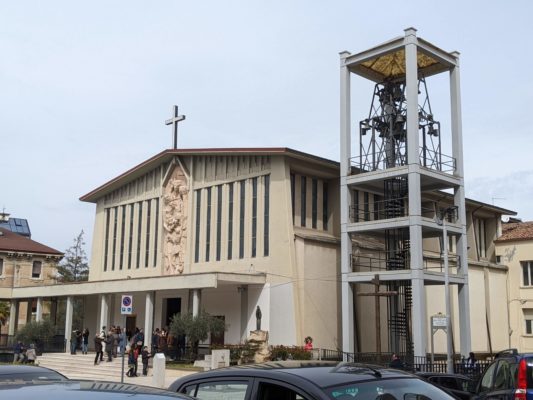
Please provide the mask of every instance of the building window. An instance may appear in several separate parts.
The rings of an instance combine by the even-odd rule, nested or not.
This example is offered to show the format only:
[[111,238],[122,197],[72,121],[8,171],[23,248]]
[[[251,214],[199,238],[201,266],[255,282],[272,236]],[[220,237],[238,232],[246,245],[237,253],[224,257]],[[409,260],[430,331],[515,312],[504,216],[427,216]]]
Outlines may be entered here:
[[104,264],[104,271],[107,271],[109,244],[109,238],[110,218],[110,210],[109,208],[105,210],[106,217],[105,234]]
[[258,178],[252,178],[252,232],[251,236],[252,242],[251,257],[256,257],[257,235],[257,188]]
[[200,235],[200,229],[201,217],[200,213],[201,209],[201,188],[200,190],[196,190],[196,222],[195,227],[196,225],[195,240],[195,263],[199,262],[199,253],[200,247],[199,249]]
[[374,220],[378,220],[380,219],[379,214],[380,210],[380,196],[375,194],[373,196],[373,211],[374,217],[373,215]]
[[137,236],[136,267],[137,269],[140,268],[140,262],[141,246],[142,226],[142,202],[139,202],[138,213],[137,235]]
[[269,204],[270,182],[270,175],[266,175],[264,178],[264,240],[263,238],[264,244],[264,256],[269,256]]
[[41,277],[42,267],[42,262],[40,261],[35,261],[33,262],[32,271],[32,278],[38,279]]
[[134,204],[130,204],[130,213],[129,230],[128,251],[128,269],[131,269],[131,265],[133,248],[133,241],[134,223],[133,225],[134,217]]
[[158,246],[158,232],[159,225],[158,227],[159,219],[159,198],[156,198],[155,201],[156,208],[155,213],[155,220],[154,241],[154,252],[153,263],[153,267],[156,267],[157,262]]
[[211,187],[207,188],[207,213],[206,234],[206,250],[205,261],[209,263],[210,257],[210,251],[211,221],[211,212],[212,208],[211,203]]
[[4,260],[0,258],[0,276],[4,275],[3,274],[3,273],[4,267],[3,269],[4,264]]
[[145,254],[145,268],[148,267],[149,261],[150,238],[151,229],[151,200],[147,200],[147,214],[146,233]]
[[315,229],[317,228],[318,200],[318,182],[316,178],[313,178],[312,181],[312,228]]
[[292,216],[293,223],[294,225],[295,219],[295,174],[291,173],[290,175],[291,195]]
[[327,182],[323,182],[323,230],[327,231],[328,229],[328,186]]
[[476,243],[477,252],[479,258],[486,258],[486,239],[485,220],[481,219],[475,219],[474,224]]
[[523,286],[533,286],[533,261],[525,261],[521,262],[523,278]]
[[365,191],[364,194],[364,220],[369,222],[370,218],[369,197],[369,193]]
[[217,186],[217,225],[216,236],[217,234],[216,243],[216,261],[220,261],[221,255],[221,236],[222,214],[222,185]]
[[523,309],[523,313],[525,325],[525,334],[529,335],[533,334],[533,309]]
[[244,181],[240,181],[240,216],[239,221],[240,219],[239,226],[239,257],[240,259],[244,258],[244,239],[245,217],[245,187],[246,181],[242,180]]
[[117,240],[118,220],[118,207],[114,207],[114,220],[113,235],[113,239],[112,260],[112,269],[114,272],[115,268],[115,265]]
[[306,226],[306,178],[305,176],[301,176],[301,226],[304,227]]
[[234,198],[234,183],[229,183],[228,200],[228,240],[227,257],[228,261],[232,259],[233,235],[233,220]]
[[359,192],[358,190],[354,190],[353,193],[353,208],[352,206],[353,212],[353,222],[359,222]]
[[121,231],[120,250],[120,254],[119,269],[122,270],[123,268],[124,253],[125,229],[126,208],[125,204],[124,206],[121,206]]

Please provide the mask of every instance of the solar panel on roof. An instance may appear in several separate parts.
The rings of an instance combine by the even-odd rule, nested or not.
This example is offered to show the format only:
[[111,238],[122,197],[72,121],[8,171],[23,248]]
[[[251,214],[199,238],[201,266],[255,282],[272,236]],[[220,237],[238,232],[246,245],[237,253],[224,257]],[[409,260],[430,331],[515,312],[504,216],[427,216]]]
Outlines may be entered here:
[[23,236],[31,238],[31,232],[28,223],[26,219],[16,218],[9,218],[8,222],[0,222],[0,227],[7,229],[13,232]]

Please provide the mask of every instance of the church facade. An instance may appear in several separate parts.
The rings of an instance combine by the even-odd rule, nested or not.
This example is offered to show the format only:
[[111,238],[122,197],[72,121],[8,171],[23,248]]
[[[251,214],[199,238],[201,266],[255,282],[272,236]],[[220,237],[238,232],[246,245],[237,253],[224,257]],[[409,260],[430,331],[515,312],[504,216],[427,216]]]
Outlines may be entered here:
[[[75,302],[83,302],[84,326],[97,333],[102,326],[119,325],[131,330],[138,326],[148,332],[168,325],[173,314],[184,312],[198,313],[202,310],[224,319],[228,329],[222,337],[208,339],[208,343],[241,344],[256,327],[256,309],[261,309],[261,329],[269,332],[269,344],[302,345],[306,336],[313,336],[315,348],[342,349],[341,312],[339,163],[287,148],[228,149],[177,149],[165,150],[81,197],[82,201],[96,205],[89,281],[57,285],[51,282],[0,289],[0,297],[11,302],[13,310],[23,309],[24,304],[42,304],[44,310],[58,303],[66,316],[58,325],[68,340],[72,329],[82,329],[72,324]],[[502,325],[508,326],[507,299],[507,267],[497,262],[494,243],[501,233],[501,216],[514,212],[466,199],[471,323],[476,333],[472,338],[472,349],[480,354],[508,348],[508,336]],[[381,334],[376,334],[376,297],[358,295],[375,291],[373,285],[354,283],[353,290],[355,352],[376,352],[376,338],[380,338],[382,351],[389,351],[387,340],[388,321],[385,312],[381,312]],[[383,243],[375,238],[359,234],[352,237],[354,273],[365,267],[369,273],[380,267],[379,263],[364,263],[383,251]],[[371,222],[379,217],[382,198],[371,192],[356,191],[352,194],[356,200],[353,215]],[[444,293],[441,287],[429,287],[426,293],[428,303],[425,311],[429,338],[431,317],[444,310]],[[436,237],[424,241],[425,269],[442,271],[441,245]],[[443,192],[425,193],[424,208],[434,212],[454,202],[452,197]],[[125,294],[133,297],[133,309],[130,315],[121,315],[121,299]],[[435,334],[435,350],[442,353],[446,348],[445,334]],[[458,303],[452,305],[453,327],[458,326]],[[454,328],[454,342],[458,350],[459,332]],[[382,311],[387,309],[387,299],[379,299]],[[456,243],[450,239],[449,248],[452,255]],[[14,320],[9,333],[17,329]],[[451,256],[452,275],[455,267]],[[387,290],[385,284],[377,290]]]

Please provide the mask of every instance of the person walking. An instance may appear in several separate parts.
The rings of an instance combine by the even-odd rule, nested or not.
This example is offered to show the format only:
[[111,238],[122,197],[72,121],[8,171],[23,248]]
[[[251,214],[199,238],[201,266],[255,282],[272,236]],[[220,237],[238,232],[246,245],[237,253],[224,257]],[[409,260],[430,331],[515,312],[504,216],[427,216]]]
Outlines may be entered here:
[[99,361],[103,361],[103,339],[100,334],[96,334],[94,338],[94,341],[96,354],[94,362],[94,365],[98,365]]
[[88,328],[85,328],[82,333],[82,354],[87,354],[88,348],[89,336],[89,332]]
[[71,337],[70,346],[71,354],[74,355],[76,354],[77,342],[78,332],[75,328],[71,333]]
[[149,351],[147,346],[144,346],[142,351],[141,354],[142,358],[143,370],[142,372],[143,376],[147,376],[148,370],[148,366],[149,358],[152,357],[152,353],[151,355]]

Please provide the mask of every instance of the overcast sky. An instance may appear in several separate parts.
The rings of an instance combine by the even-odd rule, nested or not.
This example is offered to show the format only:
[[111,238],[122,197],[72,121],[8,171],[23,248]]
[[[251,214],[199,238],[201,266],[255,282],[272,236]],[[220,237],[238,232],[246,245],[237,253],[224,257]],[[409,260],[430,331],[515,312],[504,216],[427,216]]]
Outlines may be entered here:
[[[0,160],[1,171],[0,204],[11,216],[28,219],[34,239],[64,252],[83,228],[89,257],[95,205],[78,201],[79,197],[157,153],[172,146],[171,128],[164,125],[174,103],[187,118],[180,126],[179,148],[272,146],[289,147],[339,161],[339,51],[355,53],[403,34],[405,27],[417,27],[419,36],[448,51],[460,51],[466,192],[467,197],[516,211],[523,220],[533,220],[532,110],[533,85],[531,40],[533,36],[533,3],[526,1],[490,2],[486,1],[296,1],[284,0],[254,1],[50,1],[3,1],[0,6]],[[427,79],[434,115],[446,125],[449,102],[445,78]],[[372,88],[354,80],[353,124],[367,116]]]

